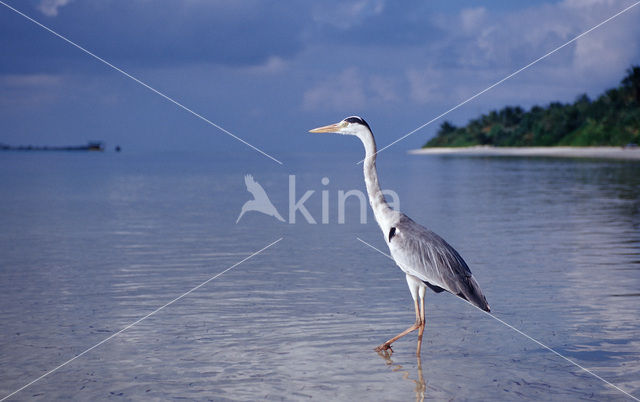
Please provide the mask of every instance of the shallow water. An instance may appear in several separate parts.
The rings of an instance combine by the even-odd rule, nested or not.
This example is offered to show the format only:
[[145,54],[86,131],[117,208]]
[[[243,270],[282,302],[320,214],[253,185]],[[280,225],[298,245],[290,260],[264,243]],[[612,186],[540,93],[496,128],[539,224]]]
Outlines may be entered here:
[[[284,155],[282,167],[254,155],[158,154],[154,155],[46,153],[2,153],[0,163],[0,399],[278,239],[278,243],[16,394],[12,399],[152,399],[276,400],[337,399],[409,400],[414,399],[507,400],[629,399],[623,394],[449,294],[428,293],[425,341],[421,360],[415,359],[415,334],[397,342],[390,358],[379,357],[372,348],[413,323],[413,307],[404,277],[391,261],[358,241],[356,236],[385,251],[384,240],[369,210],[367,224],[360,224],[358,203],[353,197],[346,203],[346,223],[338,225],[338,190],[364,189],[358,154]],[[528,158],[487,158],[405,155],[382,152],[378,163],[382,186],[398,192],[403,212],[442,235],[461,252],[476,276],[496,316],[640,398],[640,163]],[[322,190],[328,195],[328,224],[309,224],[299,212],[294,225],[251,211],[235,224],[243,203],[250,199],[242,177],[249,172],[262,184],[283,217],[288,220],[289,174],[295,174],[296,200],[307,190],[316,191],[304,205],[317,222],[322,222]]]

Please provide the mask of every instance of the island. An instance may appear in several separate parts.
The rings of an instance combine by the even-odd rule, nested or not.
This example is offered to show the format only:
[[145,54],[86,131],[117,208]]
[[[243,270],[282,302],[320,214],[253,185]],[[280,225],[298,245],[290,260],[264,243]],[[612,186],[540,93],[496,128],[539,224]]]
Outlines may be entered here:
[[85,145],[69,146],[45,146],[23,145],[14,146],[6,144],[0,143],[0,150],[9,151],[100,151],[104,151],[104,146],[102,142],[98,141],[92,141]]
[[[505,155],[524,155],[606,157],[630,159],[640,159],[640,151],[636,144],[640,143],[640,66],[631,66],[619,86],[608,90],[592,101],[586,94],[579,95],[573,103],[552,102],[547,107],[535,106],[527,111],[520,107],[509,106],[489,112],[469,121],[465,126],[457,127],[448,121],[441,124],[436,136],[427,142],[421,150],[412,151],[412,153],[443,153]],[[622,148],[630,152],[621,153]]]

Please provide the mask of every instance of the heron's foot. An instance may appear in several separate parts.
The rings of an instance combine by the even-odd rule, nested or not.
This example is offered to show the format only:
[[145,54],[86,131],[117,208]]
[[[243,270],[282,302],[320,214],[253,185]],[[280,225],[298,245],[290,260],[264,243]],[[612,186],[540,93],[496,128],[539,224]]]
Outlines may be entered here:
[[384,359],[387,365],[393,364],[393,362],[391,359],[392,353],[391,349],[383,351],[378,351],[377,353],[380,357]]
[[389,350],[392,352],[393,352],[392,348],[390,343],[385,342],[374,349],[377,352],[381,352]]

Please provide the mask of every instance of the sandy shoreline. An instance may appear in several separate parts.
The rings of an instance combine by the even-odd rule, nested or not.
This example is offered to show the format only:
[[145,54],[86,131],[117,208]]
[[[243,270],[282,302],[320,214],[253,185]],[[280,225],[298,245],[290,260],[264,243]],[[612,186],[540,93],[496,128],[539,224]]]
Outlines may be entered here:
[[585,158],[630,160],[640,160],[640,147],[634,148],[610,147],[506,147],[475,146],[471,147],[447,147],[425,148],[408,151],[412,154],[445,155],[494,156],[518,156],[541,157]]

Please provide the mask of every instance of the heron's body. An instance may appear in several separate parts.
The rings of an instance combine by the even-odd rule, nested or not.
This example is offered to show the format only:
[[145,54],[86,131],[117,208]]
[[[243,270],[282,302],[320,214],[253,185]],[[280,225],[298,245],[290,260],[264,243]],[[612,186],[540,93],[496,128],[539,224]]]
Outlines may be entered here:
[[489,312],[489,307],[479,287],[467,265],[457,251],[438,235],[416,223],[404,214],[400,214],[400,219],[392,226],[396,229],[388,243],[391,254],[399,267],[409,276],[416,278],[437,293],[445,290],[462,298]]
[[370,204],[392,256],[396,263],[405,274],[414,302],[416,313],[416,323],[398,335],[379,346],[377,350],[388,350],[394,341],[414,330],[419,329],[417,354],[420,353],[422,336],[425,324],[424,299],[427,287],[438,293],[447,291],[468,301],[485,311],[489,311],[489,306],[469,268],[458,252],[443,239],[435,233],[416,223],[404,214],[390,208],[386,202],[379,185],[375,163],[376,157],[376,144],[368,124],[360,117],[352,116],[339,123],[311,130],[313,132],[332,132],[357,136],[364,145],[366,155],[364,161],[364,177]]

